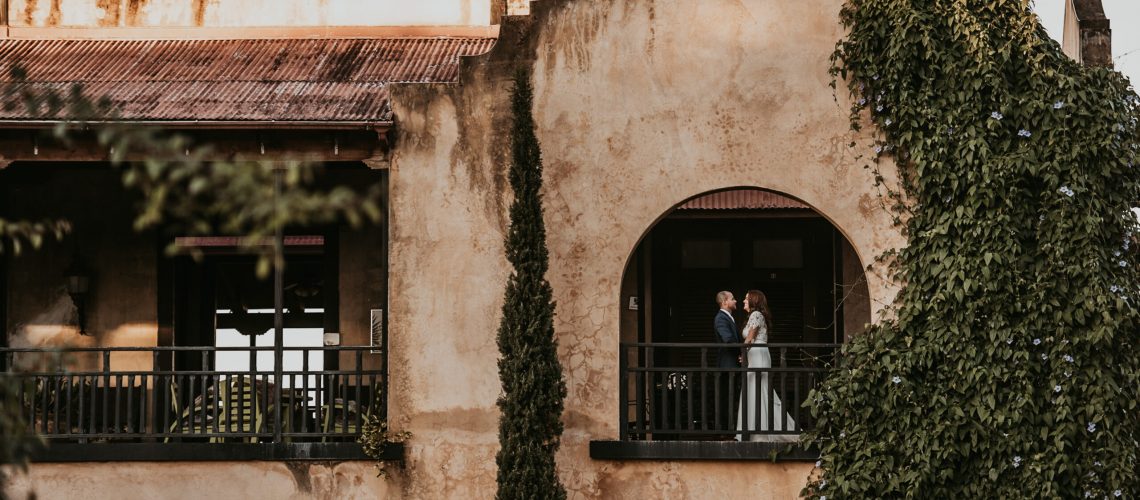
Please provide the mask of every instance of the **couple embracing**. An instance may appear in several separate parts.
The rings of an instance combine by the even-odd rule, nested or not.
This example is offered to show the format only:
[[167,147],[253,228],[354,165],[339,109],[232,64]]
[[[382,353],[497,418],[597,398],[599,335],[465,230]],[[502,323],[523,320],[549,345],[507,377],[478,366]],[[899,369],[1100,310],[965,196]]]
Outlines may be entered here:
[[[714,325],[718,341],[727,344],[746,344],[742,351],[734,347],[720,348],[718,355],[718,367],[728,369],[744,366],[751,369],[772,368],[771,356],[767,347],[768,333],[772,326],[772,318],[765,295],[760,290],[750,290],[745,295],[743,309],[749,316],[744,328],[738,328],[733,314],[738,302],[730,291],[718,292],[716,299],[720,309],[715,318]],[[742,440],[742,431],[776,431],[793,432],[796,428],[795,422],[784,410],[780,399],[771,384],[769,372],[748,371],[740,391],[736,419],[737,440]],[[773,435],[751,434],[749,441],[793,441],[797,439],[795,435]],[[721,373],[721,394],[728,395],[723,399],[726,403],[732,396],[727,388],[732,386],[727,379],[732,376],[728,373]],[[723,414],[729,415],[725,404]],[[717,426],[722,429],[729,426]]]

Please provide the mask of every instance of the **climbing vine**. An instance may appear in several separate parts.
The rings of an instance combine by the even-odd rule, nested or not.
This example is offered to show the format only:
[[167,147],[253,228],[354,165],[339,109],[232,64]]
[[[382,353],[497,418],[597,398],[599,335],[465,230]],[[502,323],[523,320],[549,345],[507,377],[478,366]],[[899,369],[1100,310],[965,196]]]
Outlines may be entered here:
[[1140,102],[1124,77],[1109,69],[1084,68],[1066,57],[1044,31],[1027,0],[847,0],[840,17],[848,32],[833,56],[833,75],[848,86],[853,104],[852,127],[874,124],[876,140],[868,146],[872,168],[897,166],[899,188],[887,192],[908,244],[893,256],[894,276],[902,285],[891,316],[846,346],[838,368],[811,396],[807,404],[819,427],[806,438],[821,449],[820,463],[804,492],[811,498],[916,498],[1135,497],[1140,494],[1137,458],[1140,434],[1140,371],[1136,218],[1130,208],[1140,203],[1137,124]]

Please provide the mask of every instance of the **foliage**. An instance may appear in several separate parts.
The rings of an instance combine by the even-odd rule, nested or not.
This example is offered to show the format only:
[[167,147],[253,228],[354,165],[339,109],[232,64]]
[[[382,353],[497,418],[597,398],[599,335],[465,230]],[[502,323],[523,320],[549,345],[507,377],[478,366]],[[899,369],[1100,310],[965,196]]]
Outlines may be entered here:
[[70,225],[67,221],[46,219],[39,221],[11,221],[0,218],[0,254],[7,252],[17,255],[26,247],[37,249],[42,245],[46,238],[62,239],[70,230]]
[[377,477],[387,476],[386,463],[382,458],[383,452],[387,445],[406,442],[411,436],[410,431],[391,432],[387,422],[378,415],[369,412],[361,416],[363,417],[361,435],[358,439],[366,455],[376,460]]
[[555,457],[563,428],[561,417],[566,388],[558,358],[553,326],[554,306],[551,287],[545,276],[548,264],[541,194],[542,180],[541,152],[535,135],[532,111],[532,90],[529,74],[521,69],[516,72],[511,99],[513,118],[511,134],[512,154],[509,178],[515,197],[510,208],[510,227],[506,242],[506,256],[514,268],[507,284],[497,342],[501,355],[498,365],[503,392],[497,403],[502,413],[499,425],[500,449],[496,458],[498,469],[496,498],[501,500],[528,498],[561,499],[567,495],[556,474]]
[[23,407],[19,394],[18,380],[0,373],[0,432],[3,437],[0,441],[0,499],[8,499],[4,486],[9,482],[8,467],[13,465],[20,469],[25,469],[30,454],[43,443],[37,435],[28,431],[28,427],[25,417],[19,409]]
[[878,128],[873,168],[888,155],[899,168],[899,188],[887,191],[909,244],[895,255],[895,277],[904,285],[896,300],[893,317],[847,345],[840,366],[807,402],[819,428],[806,438],[821,448],[821,467],[803,493],[814,498],[977,498],[1137,496],[1140,492],[1137,458],[1140,416],[1135,395],[1140,384],[1137,301],[1140,297],[1136,255],[1132,248],[1138,221],[1129,208],[1140,198],[1137,168],[1138,99],[1124,78],[1111,70],[1084,68],[1068,59],[1040,26],[1028,0],[849,0],[840,16],[849,32],[834,54],[834,74],[844,79],[854,100],[853,128],[869,120]]

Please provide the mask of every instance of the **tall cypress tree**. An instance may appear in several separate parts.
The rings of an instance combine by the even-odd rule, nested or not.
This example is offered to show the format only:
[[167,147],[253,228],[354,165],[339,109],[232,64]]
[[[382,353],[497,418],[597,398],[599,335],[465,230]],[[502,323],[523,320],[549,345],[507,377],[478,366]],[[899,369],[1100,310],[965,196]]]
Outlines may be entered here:
[[501,500],[530,498],[565,499],[566,494],[556,474],[555,457],[563,427],[561,420],[566,389],[558,359],[553,326],[554,306],[551,287],[545,276],[548,264],[541,194],[542,178],[541,151],[535,134],[532,112],[532,90],[528,72],[521,68],[516,72],[512,100],[513,123],[511,133],[512,158],[509,173],[509,180],[515,196],[510,209],[510,226],[506,242],[506,255],[513,268],[507,284],[497,342],[501,356],[498,364],[503,393],[498,402],[501,413],[499,432],[500,450],[496,457],[498,490],[496,497]]

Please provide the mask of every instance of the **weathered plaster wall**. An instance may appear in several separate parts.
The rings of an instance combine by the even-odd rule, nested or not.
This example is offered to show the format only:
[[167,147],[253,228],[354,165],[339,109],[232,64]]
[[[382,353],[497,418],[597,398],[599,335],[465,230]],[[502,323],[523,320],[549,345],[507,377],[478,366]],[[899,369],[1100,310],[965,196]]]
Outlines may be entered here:
[[210,27],[233,26],[359,26],[382,25],[400,26],[415,25],[488,25],[491,21],[491,0],[373,0],[366,2],[355,0],[9,0],[8,9],[10,23],[14,26],[71,26],[94,27],[127,26]]
[[28,475],[17,475],[9,488],[11,498],[26,498],[26,492],[34,492],[39,499],[129,500],[142,499],[186,500],[208,498],[215,500],[286,499],[307,499],[332,500],[391,498],[392,479],[378,478],[370,462],[316,463],[248,462],[173,462],[169,463],[129,463],[33,464]]
[[[870,176],[851,149],[845,97],[835,103],[827,74],[828,57],[841,33],[836,17],[842,0],[713,0],[698,2],[651,0],[580,1],[546,0],[532,4],[532,17],[505,25],[500,43],[490,55],[465,62],[459,86],[402,86],[393,91],[399,134],[391,174],[391,418],[397,428],[412,430],[405,494],[412,497],[493,496],[498,386],[495,337],[507,268],[502,245],[509,196],[504,180],[507,147],[505,99],[513,66],[533,57],[536,120],[544,155],[550,273],[557,303],[556,333],[569,391],[559,469],[572,498],[721,497],[789,498],[796,495],[811,467],[802,463],[598,462],[588,458],[588,441],[617,438],[617,350],[622,303],[621,276],[638,239],[675,204],[705,191],[751,185],[786,193],[811,204],[843,232],[863,262],[902,241],[878,203]],[[869,293],[877,310],[895,291],[870,273]]]
[[531,0],[507,0],[508,15],[527,15],[530,11],[530,4]]

